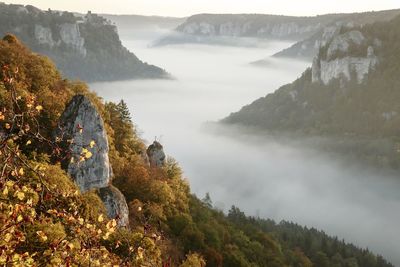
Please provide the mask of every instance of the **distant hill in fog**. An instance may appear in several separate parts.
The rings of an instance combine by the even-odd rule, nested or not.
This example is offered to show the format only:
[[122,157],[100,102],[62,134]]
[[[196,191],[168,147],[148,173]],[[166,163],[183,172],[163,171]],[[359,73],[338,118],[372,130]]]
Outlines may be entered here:
[[279,40],[299,41],[299,45],[296,45],[289,49],[277,54],[277,56],[301,57],[312,58],[318,48],[319,43],[325,30],[333,27],[363,25],[365,24],[383,20],[389,20],[400,14],[400,10],[389,10],[387,11],[341,14],[330,14],[308,17],[302,17],[260,14],[200,14],[191,16],[183,23],[176,28],[175,34],[166,37],[159,41],[159,45],[166,45],[178,43],[196,42],[199,43],[209,42],[210,37],[250,37],[262,39]]
[[161,68],[145,63],[139,59],[122,45],[115,25],[113,25],[105,18],[94,14],[80,15],[68,12],[56,11],[43,11],[32,6],[0,4],[0,34],[13,33],[29,47],[34,51],[49,56],[65,76],[72,79],[80,79],[86,81],[105,81],[129,79],[156,78],[167,78],[168,74]]
[[300,135],[325,136],[339,138],[340,142],[335,143],[330,149],[338,150],[359,159],[363,158],[371,163],[384,167],[400,168],[398,153],[400,146],[399,137],[400,111],[400,46],[400,16],[388,22],[381,22],[355,27],[344,27],[330,40],[320,48],[311,68],[307,69],[297,80],[290,84],[283,86],[273,93],[261,98],[246,106],[224,119],[223,123],[244,125],[267,131]]
[[311,60],[317,53],[319,48],[327,43],[335,34],[339,32],[342,27],[350,27],[359,26],[380,21],[388,21],[400,14],[400,8],[395,10],[391,10],[374,12],[370,12],[347,14],[343,14],[339,19],[324,27],[313,35],[298,42],[292,46],[286,49],[275,54],[274,56],[279,57],[286,57],[304,59]]
[[121,15],[103,14],[100,15],[115,23],[118,29],[125,29],[140,28],[157,27],[163,29],[174,29],[186,20],[186,18],[167,17],[157,16],[130,15]]

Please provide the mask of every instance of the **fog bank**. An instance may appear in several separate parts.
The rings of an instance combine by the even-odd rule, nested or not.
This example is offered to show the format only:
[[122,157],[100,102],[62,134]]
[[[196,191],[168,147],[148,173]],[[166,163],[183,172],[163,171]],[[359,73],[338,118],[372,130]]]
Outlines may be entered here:
[[178,160],[190,182],[192,191],[202,198],[208,191],[216,207],[227,209],[234,204],[250,215],[272,218],[278,221],[282,219],[325,230],[328,234],[337,236],[362,247],[368,247],[375,252],[383,255],[396,264],[400,265],[399,251],[400,233],[398,229],[400,197],[400,180],[389,173],[380,173],[356,164],[347,164],[306,147],[296,146],[263,137],[247,135],[233,128],[229,129],[230,135],[215,131],[209,131],[203,126],[204,122],[217,120],[258,98],[297,78],[309,64],[285,59],[269,58],[266,66],[258,68],[248,63],[266,57],[290,45],[279,42],[266,43],[261,47],[246,48],[190,44],[152,48],[147,47],[157,37],[155,33],[141,34],[136,39],[134,31],[123,36],[123,41],[138,57],[163,67],[178,79],[169,81],[128,81],[91,84],[91,88],[108,101],[118,101],[123,98],[128,104],[134,120],[143,132],[142,136],[151,143],[156,135],[163,144],[167,153]]

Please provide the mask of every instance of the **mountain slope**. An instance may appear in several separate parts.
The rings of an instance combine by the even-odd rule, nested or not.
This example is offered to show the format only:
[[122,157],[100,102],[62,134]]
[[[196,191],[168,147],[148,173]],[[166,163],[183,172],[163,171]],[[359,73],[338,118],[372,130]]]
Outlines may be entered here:
[[[384,11],[346,14],[329,14],[311,17],[302,17],[271,15],[257,14],[202,14],[194,15],[186,19],[186,21],[177,27],[174,33],[167,36],[157,42],[157,45],[165,45],[177,43],[213,43],[235,45],[241,45],[237,37],[247,37],[270,40],[284,40],[299,41],[295,45],[276,54],[276,56],[307,58],[313,57],[320,46],[328,36],[332,30],[331,28],[339,28],[342,26],[351,26],[362,25],[379,21],[386,21],[391,19],[400,13],[400,9]],[[230,37],[235,37],[235,40],[222,40]]]
[[102,17],[89,13],[85,16],[75,16],[72,12],[42,11],[32,6],[8,5],[0,3],[0,34],[13,33],[29,47],[34,51],[48,56],[52,59],[63,74],[69,78],[87,81],[105,81],[127,79],[167,78],[168,74],[163,70],[157,67],[143,62],[123,46],[119,38],[116,27]]
[[[361,154],[365,153],[370,157],[384,165],[390,164],[398,169],[399,159],[397,154],[399,130],[400,114],[398,103],[400,99],[400,80],[399,49],[400,31],[398,30],[400,23],[400,17],[396,17],[393,21],[376,23],[359,28],[350,28],[344,29],[333,39],[320,49],[311,69],[306,70],[299,79],[290,84],[283,86],[275,92],[257,100],[224,119],[223,123],[248,125],[267,130],[294,133],[300,133],[304,135],[334,136],[343,139],[352,139],[356,142],[361,142],[359,149]],[[380,155],[377,150],[373,150],[366,148],[379,140],[386,142],[385,151]]]

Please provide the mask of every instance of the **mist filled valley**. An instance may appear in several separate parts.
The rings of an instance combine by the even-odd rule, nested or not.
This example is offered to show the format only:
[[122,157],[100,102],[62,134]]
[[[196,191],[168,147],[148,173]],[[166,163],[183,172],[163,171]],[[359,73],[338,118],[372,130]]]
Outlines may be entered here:
[[[240,127],[218,126],[208,122],[215,122],[238,110],[245,104],[274,91],[282,85],[295,80],[312,63],[305,61],[268,57],[289,46],[287,42],[259,42],[259,47],[241,47],[195,44],[184,44],[156,47],[151,47],[152,43],[167,32],[154,30],[147,32],[123,31],[121,37],[125,45],[139,56],[159,66],[163,66],[176,80],[130,81],[95,83],[89,86],[107,101],[118,101],[122,98],[127,102],[135,122],[140,128],[142,137],[151,143],[155,138],[163,144],[167,154],[175,158],[181,165],[194,193],[202,198],[208,191],[215,207],[227,211],[233,204],[250,215],[273,219],[277,221],[285,220],[326,231],[330,235],[337,236],[362,247],[366,247],[400,264],[397,252],[400,235],[398,228],[399,214],[395,212],[400,204],[400,182],[394,173],[379,171],[356,162],[346,162],[339,157],[319,152],[310,145],[301,144],[301,140],[284,140],[274,139],[240,130]],[[264,58],[266,63],[261,68],[250,63]]]
[[[322,1],[312,0],[308,4],[250,0],[245,3],[204,0],[198,5],[177,0],[115,1],[111,3],[87,1],[78,6],[74,1],[12,0],[0,4],[0,266],[93,266],[162,267],[400,267],[400,212],[400,89],[400,9],[388,0],[373,4],[347,1],[343,10]],[[281,15],[277,10],[282,7],[288,15]]]

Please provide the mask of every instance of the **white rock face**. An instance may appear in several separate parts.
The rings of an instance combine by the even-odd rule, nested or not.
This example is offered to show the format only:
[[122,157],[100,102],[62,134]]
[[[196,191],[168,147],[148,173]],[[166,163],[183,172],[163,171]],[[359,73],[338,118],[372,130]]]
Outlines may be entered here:
[[114,186],[110,185],[110,186],[103,188],[99,189],[99,195],[104,204],[106,208],[108,217],[111,219],[116,219],[119,227],[125,227],[129,226],[129,211],[127,203],[125,198],[121,192]]
[[37,40],[39,44],[46,44],[51,47],[58,46],[62,43],[66,44],[68,47],[72,48],[85,58],[87,51],[84,45],[85,41],[83,37],[81,37],[78,24],[65,23],[60,26],[60,32],[61,40],[56,42],[53,38],[52,32],[50,28],[41,26],[43,25],[36,24],[34,30],[35,39]]
[[72,47],[78,51],[81,55],[86,56],[87,51],[86,50],[85,45],[84,47],[85,42],[84,38],[81,37],[78,24],[65,23],[60,26],[60,35],[63,42],[71,47]]
[[318,49],[324,46],[326,46],[329,41],[331,41],[334,36],[338,34],[340,28],[336,26],[331,26],[324,28],[321,38],[315,41],[314,48]]
[[391,120],[398,115],[398,113],[394,111],[390,111],[392,112],[384,112],[382,113],[382,117],[387,121]]
[[378,62],[376,57],[359,58],[355,57],[347,57],[343,58],[337,59],[330,61],[320,61],[320,77],[313,77],[313,81],[321,80],[324,84],[328,84],[332,79],[342,77],[349,81],[351,78],[351,72],[354,71],[356,75],[357,81],[359,83],[361,83],[366,75],[369,73],[370,69],[374,67]]
[[[68,160],[67,167],[67,171],[75,181],[83,193],[84,192],[93,189],[107,187],[110,181],[112,174],[108,156],[109,148],[107,136],[101,116],[88,98],[81,95],[77,95],[70,101],[61,117],[59,124],[60,128],[57,133],[57,136],[62,136],[62,138],[67,144],[67,140],[74,140],[67,146],[71,152],[71,156],[75,159],[72,161]],[[88,149],[93,155],[80,163],[80,157],[82,154],[83,149]],[[91,149],[90,144],[93,140],[95,144]]]
[[21,13],[28,14],[29,12],[25,6],[19,6],[17,10],[18,13]]
[[264,25],[255,29],[253,29],[251,21],[234,22],[235,21],[229,21],[219,24],[211,24],[207,22],[192,22],[187,24],[183,27],[181,31],[186,34],[196,35],[216,36],[214,35],[225,36],[244,36],[249,35],[250,31],[252,30],[257,33],[256,35],[260,37],[265,37],[284,38],[288,37],[292,35],[301,34],[310,32],[315,31],[322,27],[320,24],[304,26],[300,26],[296,23],[293,22],[289,23],[267,23]]
[[52,32],[50,28],[44,27],[40,25],[36,24],[34,30],[35,39],[37,40],[39,44],[46,44],[52,47],[56,44],[53,39],[52,34]]
[[[326,58],[319,58],[318,56],[313,60],[312,71],[312,81],[315,82],[321,81],[322,83],[327,84],[333,79],[342,78],[348,81],[352,78],[352,74],[354,71],[358,83],[361,83],[370,70],[374,68],[378,62],[378,58],[375,56],[373,47],[369,46],[365,52],[366,57],[355,57],[350,55],[343,57],[335,57],[339,51],[342,54],[349,54],[349,48],[353,45],[362,47],[362,45],[366,43],[366,39],[360,31],[352,31],[339,35],[338,35],[331,40],[327,49],[327,54]],[[327,32],[326,38],[331,34],[335,34],[335,30],[332,29]]]
[[334,38],[329,46],[327,53],[328,58],[332,58],[337,52],[342,52],[346,53],[349,49],[351,44],[360,45],[365,41],[365,37],[363,35],[360,31],[351,31],[344,34],[338,36]]

